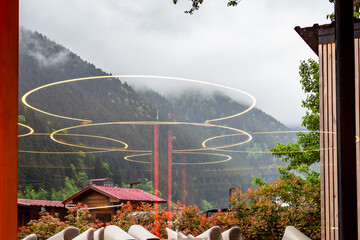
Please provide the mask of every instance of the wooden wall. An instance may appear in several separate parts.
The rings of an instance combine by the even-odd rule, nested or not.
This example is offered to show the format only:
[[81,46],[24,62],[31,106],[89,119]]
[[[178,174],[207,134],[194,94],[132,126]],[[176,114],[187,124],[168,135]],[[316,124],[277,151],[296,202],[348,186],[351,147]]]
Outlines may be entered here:
[[319,45],[319,67],[320,79],[319,78],[320,91],[320,146],[323,150],[320,152],[321,174],[321,200],[322,230],[322,239],[327,239],[332,240],[338,239],[338,193],[337,164],[336,143],[337,141],[335,131],[336,133],[336,87],[335,83],[336,78],[335,67],[335,43]]
[[[336,77],[335,66],[335,43],[319,44],[319,61],[320,83],[320,129],[321,133],[320,144],[322,151],[320,152],[321,172],[321,181],[322,227],[322,239],[330,240],[339,239],[338,233],[338,194],[337,163],[336,144],[337,146],[336,131],[336,88],[335,81]],[[354,39],[355,53],[355,84],[354,89],[356,96],[356,136],[360,137],[360,83],[359,79],[360,75],[360,39]],[[357,168],[357,182],[360,183],[360,143],[357,138],[356,150]],[[357,195],[358,201],[358,209],[360,208],[360,190],[358,185]],[[360,220],[360,211],[358,210],[358,218]],[[360,222],[358,220],[358,229],[360,229]],[[359,235],[358,239],[360,239],[360,230]]]

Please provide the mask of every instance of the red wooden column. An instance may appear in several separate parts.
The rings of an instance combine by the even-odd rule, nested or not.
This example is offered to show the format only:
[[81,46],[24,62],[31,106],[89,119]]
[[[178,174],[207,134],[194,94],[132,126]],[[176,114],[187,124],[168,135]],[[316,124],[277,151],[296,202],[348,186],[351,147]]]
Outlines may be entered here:
[[18,42],[18,28],[19,24],[18,17],[18,9],[19,5],[18,1],[0,0],[0,239],[17,239],[17,140],[17,136],[18,128],[17,124],[18,118]]

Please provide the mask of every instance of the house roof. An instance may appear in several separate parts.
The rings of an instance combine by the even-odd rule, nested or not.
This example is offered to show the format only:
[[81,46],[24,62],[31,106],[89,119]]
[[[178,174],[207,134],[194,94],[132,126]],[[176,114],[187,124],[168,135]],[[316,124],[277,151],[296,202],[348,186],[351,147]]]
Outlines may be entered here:
[[65,204],[72,200],[78,196],[90,190],[93,190],[102,194],[110,198],[114,198],[118,200],[120,202],[124,201],[137,202],[155,202],[164,203],[167,201],[163,199],[140,189],[134,189],[124,188],[110,187],[98,186],[90,185],[88,186],[72,196],[63,201],[62,203]]
[[[302,28],[298,26],[294,28],[296,29],[295,30],[307,44],[314,52],[318,55],[319,44],[324,44],[331,43],[335,42],[335,24],[333,21],[331,24],[327,24],[321,25],[315,24],[311,27],[306,27]],[[358,19],[354,19],[354,38],[360,38],[360,20]]]
[[60,207],[64,208],[65,207],[62,201],[58,201],[42,200],[24,199],[19,199],[18,197],[17,203],[18,205],[25,206],[35,206],[52,207]]

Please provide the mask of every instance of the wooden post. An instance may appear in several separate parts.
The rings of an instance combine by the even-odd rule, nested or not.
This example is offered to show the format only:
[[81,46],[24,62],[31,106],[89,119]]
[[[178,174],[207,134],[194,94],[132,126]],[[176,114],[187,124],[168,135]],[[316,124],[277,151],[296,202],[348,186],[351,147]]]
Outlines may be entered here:
[[18,34],[19,29],[18,14],[18,1],[0,0],[0,154],[0,239],[17,239],[17,145],[17,140],[18,128],[17,124],[18,118]]
[[353,16],[353,1],[345,0],[336,0],[335,5],[335,14],[336,24],[335,33],[336,55],[336,65],[337,111],[337,132],[338,144],[337,148],[338,164],[338,178],[339,200],[339,236],[341,240],[353,239],[357,239],[358,235],[357,222],[357,194],[356,171],[355,120],[355,82],[354,49]]

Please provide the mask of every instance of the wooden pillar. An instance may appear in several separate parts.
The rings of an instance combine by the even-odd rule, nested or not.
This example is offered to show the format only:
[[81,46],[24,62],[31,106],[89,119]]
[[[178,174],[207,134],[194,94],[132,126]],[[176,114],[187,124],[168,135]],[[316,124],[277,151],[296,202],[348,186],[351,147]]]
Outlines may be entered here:
[[17,136],[18,128],[17,124],[18,118],[18,47],[18,1],[0,0],[0,239],[17,239]]
[[336,104],[337,108],[337,131],[338,149],[337,153],[338,159],[339,218],[339,236],[341,240],[350,239],[357,239],[358,235],[357,222],[357,203],[356,164],[355,127],[355,78],[354,74],[355,70],[354,63],[354,43],[353,20],[353,1],[345,0],[336,0],[335,5],[335,15],[336,21],[335,34],[336,56],[336,78],[337,100]]

